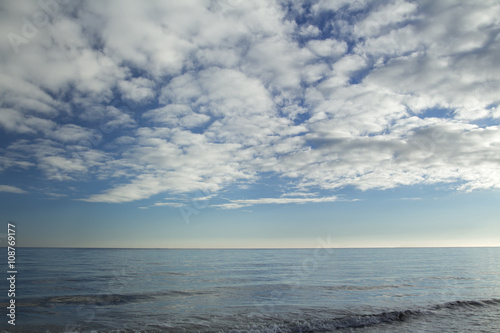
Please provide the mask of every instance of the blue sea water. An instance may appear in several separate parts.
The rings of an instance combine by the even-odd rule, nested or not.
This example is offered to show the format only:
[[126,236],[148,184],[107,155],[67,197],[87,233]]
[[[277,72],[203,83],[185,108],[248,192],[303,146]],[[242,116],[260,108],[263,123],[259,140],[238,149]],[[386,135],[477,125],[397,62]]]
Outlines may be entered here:
[[[314,249],[228,250],[118,249],[77,249],[17,248],[16,327],[9,325],[4,314],[0,327],[3,332],[281,332],[500,332],[500,248]],[[4,299],[2,305],[6,314],[8,284],[3,278]]]

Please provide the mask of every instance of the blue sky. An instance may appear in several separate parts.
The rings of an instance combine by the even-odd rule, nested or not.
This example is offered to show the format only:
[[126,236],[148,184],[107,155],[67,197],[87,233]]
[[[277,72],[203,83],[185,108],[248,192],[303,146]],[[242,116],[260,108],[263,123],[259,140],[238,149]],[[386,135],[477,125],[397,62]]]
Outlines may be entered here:
[[206,1],[86,1],[81,3],[49,0],[5,2],[0,6],[0,54],[0,207],[4,221],[14,221],[19,227],[19,244],[26,246],[139,247],[315,247],[326,243],[334,247],[422,246],[499,246],[500,238],[497,203],[500,198],[499,73],[500,5],[498,1],[465,2],[449,1],[250,1],[234,0]]

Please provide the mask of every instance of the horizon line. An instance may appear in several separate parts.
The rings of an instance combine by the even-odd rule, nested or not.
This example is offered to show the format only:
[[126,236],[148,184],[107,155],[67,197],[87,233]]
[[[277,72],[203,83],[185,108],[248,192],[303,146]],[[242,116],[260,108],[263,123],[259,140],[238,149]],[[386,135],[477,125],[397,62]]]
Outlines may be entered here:
[[390,246],[368,247],[273,247],[201,247],[200,248],[194,247],[77,247],[55,246],[16,246],[16,248],[56,249],[112,249],[135,250],[286,250],[309,249],[316,249],[320,248],[329,249],[412,249],[423,248],[421,249],[430,248],[498,248],[500,245],[489,245],[483,246],[475,245],[473,246]]

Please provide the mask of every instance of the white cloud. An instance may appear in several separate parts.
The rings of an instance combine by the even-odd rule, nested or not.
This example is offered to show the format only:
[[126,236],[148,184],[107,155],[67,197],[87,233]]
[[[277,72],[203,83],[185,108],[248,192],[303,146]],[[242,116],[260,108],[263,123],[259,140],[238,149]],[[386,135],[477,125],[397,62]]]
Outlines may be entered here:
[[293,192],[285,193],[281,196],[283,197],[314,197],[318,195],[317,193],[313,193],[297,191],[298,192]]
[[12,109],[8,109],[2,108],[0,111],[0,124],[5,130],[10,131],[15,131],[21,133],[35,133],[36,130],[27,126],[25,116],[20,112]]
[[326,39],[324,40],[312,40],[307,43],[308,48],[316,55],[323,57],[337,57],[341,56],[347,52],[348,47],[346,41],[339,41],[331,39]]
[[189,106],[182,104],[170,104],[164,107],[148,111],[143,114],[143,118],[151,119],[152,124],[161,125],[165,125],[169,127],[196,128],[206,123],[210,120],[210,117],[204,114],[200,114],[193,112]]
[[155,92],[154,88],[155,84],[154,81],[141,77],[137,78],[133,78],[129,80],[124,80],[118,83],[118,86],[120,89],[124,98],[136,103],[138,103],[152,100],[155,96]]
[[362,0],[358,1],[342,0],[321,0],[314,4],[312,8],[314,12],[318,13],[327,10],[337,11],[343,7],[347,7],[349,9],[359,10],[365,7],[368,1]]
[[321,30],[316,26],[312,25],[308,24],[310,25],[300,27],[299,34],[304,37],[316,37],[321,34]]
[[105,202],[114,203],[127,202],[147,198],[154,194],[167,190],[167,187],[161,179],[157,177],[147,175],[145,176],[140,176],[134,181],[126,185],[119,186],[104,193],[94,195],[86,199],[82,199],[82,201],[93,202]]
[[49,134],[52,138],[65,143],[73,142],[86,141],[100,141],[100,135],[94,130],[88,128],[84,128],[80,126],[73,124],[67,124],[65,125],[59,126],[51,132]]
[[399,29],[391,30],[388,34],[375,38],[371,38],[357,46],[356,51],[362,54],[365,54],[376,57],[381,57],[377,60],[382,61],[388,57],[397,57],[424,49],[425,42],[418,38],[414,26],[406,26]]
[[131,115],[121,110],[120,110],[113,106],[108,106],[105,112],[105,116],[106,121],[104,122],[103,127],[107,129],[103,131],[111,132],[114,129],[120,127],[135,127],[136,124],[134,119],[132,119]]
[[105,161],[109,159],[102,151],[96,150],[91,147],[86,146],[87,142],[79,142],[73,145],[59,143],[49,139],[37,139],[34,143],[27,140],[19,140],[11,144],[7,150],[8,154],[11,158],[8,167],[15,165],[23,166],[25,167],[34,165],[43,172],[46,177],[51,180],[75,180],[77,176],[81,179],[100,168],[105,166]]
[[181,207],[185,206],[185,204],[176,202],[157,202],[159,203],[155,203],[154,206],[160,206],[177,207]]
[[39,87],[32,83],[15,76],[2,73],[0,73],[0,95],[4,105],[8,105],[12,108],[17,110],[44,116],[55,116],[61,111],[67,111],[67,106],[65,102],[57,101]]
[[207,201],[217,196],[215,195],[217,194],[211,194],[209,195],[197,197],[192,198],[192,201]]
[[224,209],[234,209],[256,205],[263,204],[295,204],[318,203],[331,202],[338,201],[338,197],[334,196],[329,197],[313,198],[268,198],[250,199],[246,199],[230,200],[230,203],[214,205],[211,206]]
[[9,193],[22,194],[29,193],[17,187],[8,185],[0,185],[0,192],[5,192]]
[[416,3],[400,0],[392,1],[372,11],[361,21],[356,24],[353,30],[355,35],[359,37],[374,37],[379,36],[385,32],[392,25],[417,18],[414,14],[418,6]]
[[300,79],[301,69],[303,65],[312,59],[313,55],[308,49],[303,48],[299,48],[284,37],[276,36],[260,41],[251,47],[246,56],[246,61],[243,70],[253,76],[258,76],[262,83],[266,85],[270,84],[278,89],[290,89],[297,88],[300,84]]

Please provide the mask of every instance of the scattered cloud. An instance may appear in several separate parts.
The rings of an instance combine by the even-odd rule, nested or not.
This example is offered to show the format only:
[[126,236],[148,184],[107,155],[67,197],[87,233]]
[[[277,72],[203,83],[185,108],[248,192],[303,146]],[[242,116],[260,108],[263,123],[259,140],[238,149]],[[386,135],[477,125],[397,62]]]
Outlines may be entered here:
[[[9,2],[0,13],[0,34],[9,37],[0,40],[0,101],[0,130],[5,138],[0,147],[0,171],[39,172],[46,180],[57,183],[79,180],[103,182],[104,191],[82,195],[82,201],[118,203],[141,200],[163,193],[174,196],[201,191],[208,194],[195,200],[208,200],[231,186],[249,189],[263,175],[285,179],[301,191],[284,194],[281,198],[241,199],[214,206],[227,209],[263,204],[331,202],[337,197],[310,194],[311,188],[334,191],[350,185],[362,190],[385,189],[409,185],[447,183],[452,190],[500,189],[499,146],[500,4],[495,0],[457,4],[448,2],[395,0],[383,3],[369,0],[357,1],[268,2],[264,1],[210,2],[195,0],[186,2],[88,1],[84,3],[55,2],[49,13],[36,2]],[[33,20],[38,12],[51,16],[45,22]],[[173,201],[157,205],[174,206]]]

